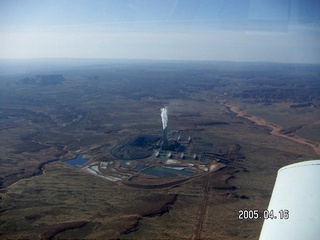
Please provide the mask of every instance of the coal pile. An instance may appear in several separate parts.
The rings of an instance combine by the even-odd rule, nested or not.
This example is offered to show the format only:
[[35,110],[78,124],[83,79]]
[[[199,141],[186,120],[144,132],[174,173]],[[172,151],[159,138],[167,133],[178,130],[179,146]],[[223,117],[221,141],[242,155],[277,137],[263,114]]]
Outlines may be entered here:
[[130,160],[141,159],[149,157],[153,152],[153,148],[154,150],[157,143],[157,141],[161,138],[157,135],[139,135],[135,137],[127,140],[119,144],[114,148],[111,150],[111,154],[115,157],[119,159],[126,160]]

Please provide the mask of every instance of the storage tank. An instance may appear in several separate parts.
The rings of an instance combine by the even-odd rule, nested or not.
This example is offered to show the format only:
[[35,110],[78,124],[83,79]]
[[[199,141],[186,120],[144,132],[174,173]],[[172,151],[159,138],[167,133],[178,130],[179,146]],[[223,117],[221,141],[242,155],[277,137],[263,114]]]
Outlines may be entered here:
[[278,172],[275,184],[270,201],[267,213],[265,210],[264,222],[260,236],[260,240],[269,240],[273,239],[286,240],[320,239],[320,160],[313,160],[292,164],[281,168]]

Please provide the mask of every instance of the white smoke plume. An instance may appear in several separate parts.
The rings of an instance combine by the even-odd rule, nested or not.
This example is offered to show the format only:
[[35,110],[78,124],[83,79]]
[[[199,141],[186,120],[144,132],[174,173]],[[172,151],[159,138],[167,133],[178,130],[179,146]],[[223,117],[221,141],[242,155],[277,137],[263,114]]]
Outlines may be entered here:
[[161,108],[161,115],[163,127],[164,130],[167,126],[168,119],[167,112],[167,107],[163,107],[165,108]]

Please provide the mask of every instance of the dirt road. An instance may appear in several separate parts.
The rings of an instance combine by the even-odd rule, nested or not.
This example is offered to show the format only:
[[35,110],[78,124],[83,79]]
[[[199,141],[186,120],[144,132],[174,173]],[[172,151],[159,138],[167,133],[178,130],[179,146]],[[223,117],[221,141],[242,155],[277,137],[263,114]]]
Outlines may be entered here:
[[206,213],[207,209],[208,200],[209,194],[209,185],[211,177],[211,173],[209,173],[206,177],[205,183],[204,186],[204,196],[202,204],[200,208],[200,211],[198,221],[195,228],[194,234],[192,238],[193,240],[197,240],[201,239],[201,236],[202,228]]

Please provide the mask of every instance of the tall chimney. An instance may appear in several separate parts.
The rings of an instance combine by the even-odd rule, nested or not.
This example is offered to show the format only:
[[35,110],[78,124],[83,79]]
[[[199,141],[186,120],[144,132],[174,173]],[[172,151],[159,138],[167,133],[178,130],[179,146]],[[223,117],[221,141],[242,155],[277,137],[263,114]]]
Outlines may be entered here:
[[163,130],[162,143],[162,149],[166,149],[168,145],[167,132],[167,128],[166,126]]

